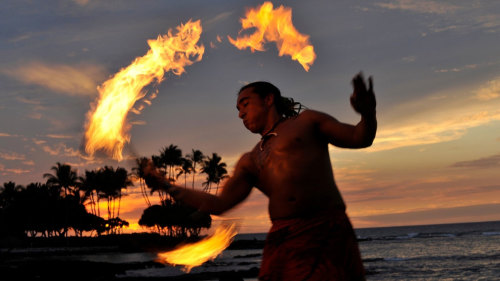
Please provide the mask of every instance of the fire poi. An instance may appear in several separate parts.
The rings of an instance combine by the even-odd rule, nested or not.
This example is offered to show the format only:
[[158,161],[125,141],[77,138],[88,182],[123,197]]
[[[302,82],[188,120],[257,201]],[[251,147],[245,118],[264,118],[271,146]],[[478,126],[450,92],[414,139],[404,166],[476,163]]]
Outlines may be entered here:
[[299,33],[294,26],[292,22],[292,10],[283,6],[273,9],[273,4],[270,2],[265,2],[260,7],[253,9],[249,9],[246,13],[246,17],[241,19],[242,30],[256,28],[254,34],[241,36],[234,39],[228,36],[230,42],[239,49],[245,49],[248,47],[252,52],[265,50],[263,45],[267,42],[276,42],[279,52],[279,56],[288,55],[301,64],[307,72],[316,58],[313,46],[309,42],[309,36]]
[[96,151],[101,150],[112,156],[113,159],[119,160],[123,159],[122,152],[124,145],[130,141],[129,131],[131,126],[127,121],[128,111],[140,112],[142,107],[133,109],[134,104],[142,99],[147,104],[154,94],[147,99],[147,92],[142,91],[146,86],[154,82],[158,83],[162,82],[165,72],[170,71],[178,76],[185,72],[185,67],[201,60],[204,52],[204,45],[196,45],[202,32],[201,24],[199,20],[195,22],[190,21],[177,27],[177,34],[173,35],[170,29],[167,34],[158,36],[157,40],[148,40],[149,50],[146,55],[137,58],[128,66],[122,69],[111,78],[98,87],[99,95],[97,102],[87,114],[87,122],[85,136],[85,151],[92,156]]
[[216,229],[214,234],[196,243],[185,245],[171,251],[158,254],[159,260],[157,261],[174,265],[182,265],[187,273],[194,267],[199,266],[209,260],[213,260],[218,256],[229,246],[237,232],[235,224],[230,224],[228,225],[221,225]]
[[[98,87],[99,96],[87,114],[87,119],[85,135],[85,151],[92,156],[98,151],[103,151],[114,159],[119,161],[123,159],[122,152],[124,147],[130,140],[129,131],[132,125],[126,120],[129,112],[140,113],[144,106],[134,107],[137,102],[141,101],[149,105],[157,93],[149,93],[143,89],[153,83],[159,84],[163,81],[165,73],[170,71],[176,75],[180,75],[185,71],[185,67],[201,60],[204,53],[204,46],[198,43],[202,30],[200,20],[194,22],[190,21],[177,27],[175,36],[170,29],[167,34],[161,35],[156,39],[147,41],[150,49],[144,56],[138,57],[128,66],[122,69]],[[235,39],[228,36],[229,42],[239,49],[250,48],[252,52],[265,50],[263,45],[268,42],[275,42],[278,48],[280,56],[289,55],[292,59],[298,61],[307,72],[316,58],[313,47],[309,42],[309,36],[299,33],[293,25],[291,18],[291,9],[281,6],[274,10],[271,2],[266,2],[257,8],[248,10],[245,18],[241,19],[242,29],[256,28],[256,32],[249,36],[242,36]],[[225,249],[229,246],[237,232],[235,224],[219,226],[212,235],[196,243],[185,245],[171,251],[158,254],[160,261],[165,263],[184,266],[185,271],[189,272],[192,268],[214,259]]]

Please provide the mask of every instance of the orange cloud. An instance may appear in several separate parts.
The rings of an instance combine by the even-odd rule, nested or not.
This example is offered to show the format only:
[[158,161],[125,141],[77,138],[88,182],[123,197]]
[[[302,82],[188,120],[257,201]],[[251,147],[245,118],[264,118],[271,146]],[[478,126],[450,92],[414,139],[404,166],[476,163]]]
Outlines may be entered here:
[[474,69],[477,68],[478,65],[476,64],[472,64],[461,67],[457,67],[449,69],[442,69],[436,70],[433,72],[440,73],[455,72],[459,72],[470,69]]
[[13,152],[8,153],[4,153],[0,152],[0,158],[4,159],[5,160],[25,160],[25,155],[23,155]]
[[105,77],[105,72],[101,66],[89,64],[82,64],[73,66],[61,64],[51,64],[39,62],[32,62],[10,70],[5,69],[1,71],[5,74],[25,83],[38,85],[57,92],[72,95],[87,95],[92,96],[97,95],[97,86]]
[[0,132],[0,137],[15,137],[18,135],[14,135],[7,133]]
[[443,14],[452,13],[458,10],[460,8],[454,5],[432,1],[406,0],[397,0],[392,2],[384,3],[376,3],[377,6],[388,9],[395,10],[402,10],[416,12],[420,13],[437,14]]
[[77,149],[68,146],[64,143],[60,142],[52,145],[48,145],[45,140],[39,140],[33,139],[33,142],[41,148],[45,152],[53,156],[57,156],[74,157],[88,161],[85,163],[90,164],[98,162],[98,159],[93,158],[86,155]]
[[86,6],[90,1],[91,0],[71,0],[80,6]]
[[488,81],[486,85],[478,90],[477,90],[476,94],[476,98],[482,101],[486,101],[498,98],[500,97],[500,78],[496,78],[498,79]]
[[430,144],[450,141],[458,139],[464,135],[467,129],[483,125],[494,120],[500,120],[500,110],[492,111],[470,112],[466,114],[462,114],[455,112],[449,115],[448,119],[444,119],[439,117],[416,121],[415,123],[392,127],[393,128],[381,128],[378,133],[373,146],[367,151],[379,151],[392,149],[401,147],[419,145]]
[[14,168],[10,168],[4,169],[6,168],[2,165],[0,165],[0,172],[3,172],[0,174],[6,176],[4,175],[15,174],[21,174],[33,172],[31,170],[19,169]]
[[[380,111],[379,115],[380,125],[373,146],[365,151],[377,151],[388,150],[401,147],[430,144],[450,141],[459,139],[471,128],[482,126],[492,121],[500,120],[500,99],[494,97],[500,94],[500,78],[482,84],[469,86],[465,88],[452,88],[430,95],[422,94],[422,98],[415,99],[405,104],[400,104],[386,111]],[[478,95],[488,98],[479,99]]]
[[32,160],[27,160],[29,161],[23,161],[22,163],[29,166],[34,166],[35,164],[36,163]]
[[473,168],[480,169],[491,168],[495,168],[500,166],[500,154],[490,156],[473,160],[456,162],[457,163],[452,164],[451,167],[462,168]]
[[476,221],[480,218],[485,221],[492,220],[499,220],[500,204],[495,203],[493,204],[468,205],[439,208],[428,208],[420,210],[415,210],[401,211],[396,213],[390,212],[384,214],[380,214],[363,216],[351,216],[353,223],[358,227],[364,227],[390,225],[392,226],[399,225],[406,225],[410,224],[414,225],[423,224],[438,223],[449,222],[447,223],[470,221]]
[[45,136],[49,138],[60,139],[72,139],[73,137],[74,136],[64,135],[52,134],[48,134]]

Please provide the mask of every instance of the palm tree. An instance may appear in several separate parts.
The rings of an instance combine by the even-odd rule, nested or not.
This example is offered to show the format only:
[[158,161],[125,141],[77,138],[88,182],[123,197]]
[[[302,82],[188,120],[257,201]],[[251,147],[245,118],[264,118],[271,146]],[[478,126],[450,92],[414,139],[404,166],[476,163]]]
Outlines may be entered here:
[[185,181],[185,188],[187,188],[187,174],[190,174],[193,170],[193,164],[191,160],[187,158],[181,158],[181,164],[179,168],[178,167],[179,173],[177,174],[177,178],[182,175],[184,175]]
[[228,178],[226,167],[227,167],[226,163],[222,162],[220,163],[218,163],[216,169],[216,176],[215,180],[216,186],[216,192],[215,194],[217,195],[220,183],[223,179]]
[[19,185],[16,185],[14,182],[10,181],[9,182],[5,182],[1,188],[0,186],[0,208],[4,208],[6,207],[14,201],[16,196],[19,192],[23,190],[23,187]]
[[67,200],[63,200],[65,210],[63,226],[63,232],[59,235],[66,236],[68,232],[69,226],[69,210],[72,200],[80,202],[80,195],[78,190],[76,187],[79,183],[79,178],[78,178],[76,170],[73,170],[71,166],[66,164],[62,164],[58,161],[55,166],[51,167],[51,170],[55,173],[53,174],[47,173],[42,176],[47,179],[47,186],[54,190],[60,195],[64,191],[64,198]]
[[[116,170],[112,167],[106,166],[99,170],[97,180],[98,178],[99,193],[99,197],[107,199],[108,219],[114,218],[118,216],[121,202],[122,193],[121,191],[122,189],[132,185],[132,181],[128,177],[128,172],[123,168],[118,167]],[[118,198],[118,204],[116,201]]]
[[[174,174],[175,166],[178,166],[182,164],[181,162],[182,156],[182,150],[180,149],[175,145],[171,144],[171,145],[160,150],[160,154],[161,164],[163,164],[167,173],[168,179],[170,181],[175,181],[175,179],[173,175]],[[167,170],[168,167],[168,172]]]
[[[79,182],[76,170],[73,170],[71,166],[66,164],[62,164],[58,161],[55,166],[51,167],[51,170],[55,173],[53,174],[47,173],[42,176],[47,179],[47,185],[51,186],[58,189],[60,191],[64,191],[65,196],[75,192],[75,188]],[[76,196],[78,194],[72,194]]]
[[97,202],[99,217],[100,215],[100,199],[106,199],[107,203],[108,219],[112,218],[111,217],[110,198],[112,195],[112,187],[113,175],[114,171],[112,167],[106,166],[97,170],[96,178],[97,186]]
[[84,193],[86,197],[90,198],[91,211],[93,215],[98,215],[97,208],[96,204],[97,206],[96,200],[94,194],[96,194],[96,198],[98,193],[97,171],[93,170],[94,171],[87,171],[89,170],[85,171],[85,176],[80,178],[81,184],[81,189]]
[[130,180],[129,175],[126,169],[118,167],[115,171],[115,182],[114,180],[115,186],[113,186],[117,189],[118,193],[118,205],[116,218],[117,217],[118,219],[120,212],[122,193],[122,189],[126,189],[129,186],[133,186],[133,182]]
[[136,158],[136,167],[132,168],[133,175],[139,180],[140,187],[141,189],[141,193],[148,206],[151,207],[151,203],[147,194],[146,189],[146,185],[144,179],[144,175],[143,171],[149,160],[147,157]]
[[199,150],[192,149],[192,153],[187,155],[187,159],[188,157],[192,162],[193,165],[192,170],[193,174],[192,185],[193,190],[194,188],[194,184],[195,176],[197,172],[196,168],[196,164],[203,164],[203,159],[204,161],[205,157],[201,151]]
[[221,180],[227,177],[226,163],[220,162],[222,158],[216,153],[212,153],[212,157],[208,157],[203,163],[202,172],[203,173],[207,174],[206,182],[202,183],[205,186],[204,191],[209,192],[211,191],[211,187],[212,183],[217,184],[216,194],[218,191],[218,187]]

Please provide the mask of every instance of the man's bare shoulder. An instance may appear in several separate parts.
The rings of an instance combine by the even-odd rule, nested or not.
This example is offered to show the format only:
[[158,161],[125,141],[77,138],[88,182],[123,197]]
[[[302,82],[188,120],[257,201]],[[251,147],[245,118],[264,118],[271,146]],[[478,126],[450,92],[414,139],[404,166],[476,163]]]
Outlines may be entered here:
[[308,109],[299,114],[297,118],[298,121],[316,123],[329,119],[331,120],[335,120],[335,118],[328,114],[320,111],[309,109]]
[[252,157],[252,152],[247,152],[242,155],[238,161],[235,167],[232,178],[238,181],[242,181],[247,183],[251,185],[255,185],[258,173],[256,167],[255,163]]
[[240,172],[254,174],[256,169],[255,168],[254,154],[255,148],[252,151],[244,153],[240,158],[238,161],[235,169],[235,173]]

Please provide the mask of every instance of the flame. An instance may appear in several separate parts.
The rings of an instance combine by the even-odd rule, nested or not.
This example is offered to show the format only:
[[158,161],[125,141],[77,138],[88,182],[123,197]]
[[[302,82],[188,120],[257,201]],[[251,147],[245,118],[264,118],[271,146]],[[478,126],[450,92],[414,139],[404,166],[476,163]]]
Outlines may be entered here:
[[283,6],[273,10],[273,4],[270,2],[264,2],[261,6],[255,9],[249,9],[246,13],[246,18],[241,18],[242,29],[240,33],[245,29],[254,28],[256,29],[253,34],[239,37],[235,40],[228,36],[229,41],[240,50],[249,47],[253,53],[255,50],[264,51],[263,44],[267,42],[276,42],[280,56],[286,55],[290,55],[292,59],[298,61],[307,72],[316,58],[313,46],[309,42],[309,36],[299,33],[292,24],[292,10]]
[[184,271],[189,272],[194,267],[199,266],[209,260],[214,260],[222,251],[228,247],[233,240],[233,238],[237,233],[235,224],[228,225],[222,225],[218,227],[213,235],[195,243],[182,246],[172,251],[157,254],[161,262],[163,262],[175,265],[180,265],[184,266]]
[[196,45],[202,32],[200,21],[193,22],[189,21],[177,27],[177,34],[173,35],[170,29],[166,35],[159,35],[157,39],[147,41],[150,49],[144,56],[138,57],[128,66],[122,69],[111,78],[98,87],[99,95],[97,106],[93,105],[87,116],[87,122],[85,136],[86,141],[85,150],[89,155],[93,155],[97,150],[102,150],[117,160],[122,160],[122,152],[124,145],[130,141],[129,131],[131,126],[126,119],[128,112],[140,113],[142,106],[137,109],[132,108],[136,102],[142,99],[146,104],[150,104],[150,100],[155,97],[154,93],[149,99],[145,98],[146,94],[143,88],[154,82],[159,84],[163,79],[164,73],[170,71],[177,75],[181,75],[185,71],[184,67],[201,60],[204,52],[204,45]]

